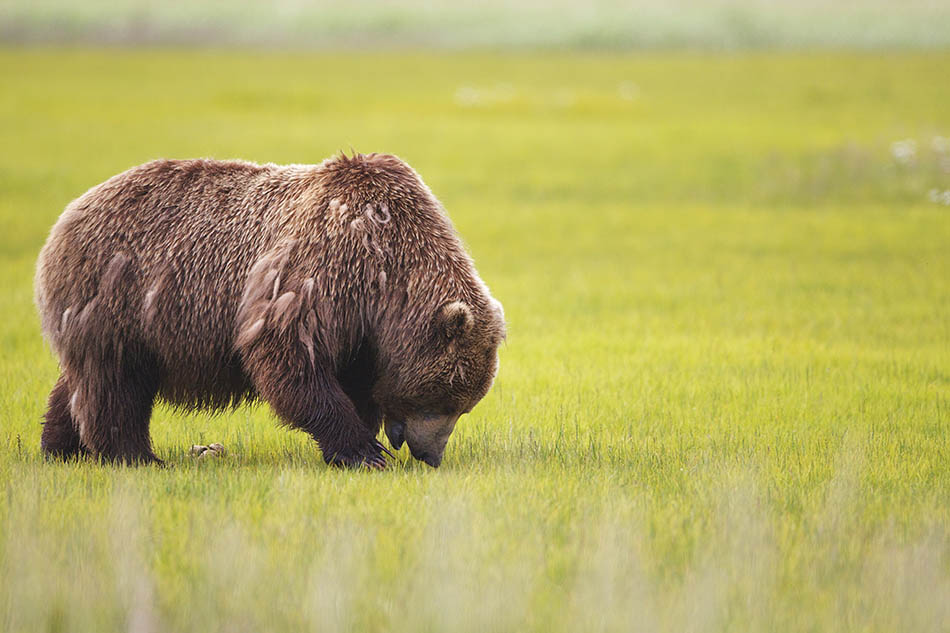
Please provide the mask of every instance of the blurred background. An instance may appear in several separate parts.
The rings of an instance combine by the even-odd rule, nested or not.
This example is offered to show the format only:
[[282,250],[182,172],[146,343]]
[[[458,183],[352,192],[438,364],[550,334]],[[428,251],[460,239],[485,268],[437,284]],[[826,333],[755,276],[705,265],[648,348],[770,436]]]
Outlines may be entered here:
[[310,49],[349,48],[436,48],[443,49],[498,48],[643,49],[696,48],[716,50],[807,47],[875,49],[901,47],[917,49],[947,45],[950,40],[950,6],[941,0],[845,0],[834,2],[811,0],[674,0],[667,2],[655,0],[569,2],[565,0],[547,2],[487,0],[479,3],[433,2],[396,2],[373,0],[339,3],[325,1],[283,0],[272,2],[197,0],[190,2],[161,2],[149,0],[37,0],[5,0],[0,10],[0,37],[7,42],[92,44],[289,47]]

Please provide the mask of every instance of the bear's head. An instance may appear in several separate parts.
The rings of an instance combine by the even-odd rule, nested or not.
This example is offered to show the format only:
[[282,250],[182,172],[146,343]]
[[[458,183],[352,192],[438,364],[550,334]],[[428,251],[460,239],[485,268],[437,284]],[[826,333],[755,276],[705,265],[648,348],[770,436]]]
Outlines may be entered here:
[[440,466],[447,442],[460,416],[470,411],[489,391],[498,369],[498,348],[506,335],[503,311],[500,303],[490,297],[480,306],[474,306],[462,301],[448,301],[437,308],[421,334],[405,342],[399,362],[393,364],[374,387],[374,398],[384,413],[386,434],[394,447],[399,449],[405,441],[414,457],[434,467]]

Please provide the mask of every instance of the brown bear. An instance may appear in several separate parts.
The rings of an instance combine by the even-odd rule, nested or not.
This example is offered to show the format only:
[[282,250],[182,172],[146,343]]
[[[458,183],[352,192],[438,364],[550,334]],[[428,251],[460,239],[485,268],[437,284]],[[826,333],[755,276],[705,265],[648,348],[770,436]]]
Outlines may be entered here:
[[456,421],[487,394],[498,368],[497,350],[506,333],[502,309],[480,278],[444,210],[414,170],[393,155],[334,156],[319,165],[260,165],[242,161],[158,160],[128,170],[95,187],[67,206],[38,257],[35,290],[43,331],[60,360],[61,375],[49,397],[41,444],[45,453],[66,457],[79,454],[127,462],[157,462],[150,443],[149,419],[156,396],[182,409],[222,410],[258,398],[267,401],[282,421],[313,436],[329,464],[384,468],[386,448],[375,438],[382,426],[395,449],[405,441],[414,457],[438,467]]

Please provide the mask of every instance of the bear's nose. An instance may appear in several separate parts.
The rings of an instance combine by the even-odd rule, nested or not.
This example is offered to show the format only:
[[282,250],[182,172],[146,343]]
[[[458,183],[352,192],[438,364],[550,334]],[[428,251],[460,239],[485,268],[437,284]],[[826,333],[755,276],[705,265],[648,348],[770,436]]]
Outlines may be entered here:
[[411,443],[409,445],[410,452],[414,459],[421,461],[434,468],[438,468],[441,463],[443,456],[443,452],[437,452],[430,449],[415,449]]

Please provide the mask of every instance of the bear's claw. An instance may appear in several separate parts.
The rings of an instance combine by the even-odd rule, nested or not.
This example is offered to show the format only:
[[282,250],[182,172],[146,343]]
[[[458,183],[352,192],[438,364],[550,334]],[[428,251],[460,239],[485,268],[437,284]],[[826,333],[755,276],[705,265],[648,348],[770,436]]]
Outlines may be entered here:
[[344,468],[365,468],[373,470],[381,470],[387,467],[387,461],[380,451],[383,451],[391,455],[387,449],[377,440],[373,440],[371,444],[365,448],[348,455],[338,453],[327,462],[331,465]]
[[375,443],[377,448],[382,451],[391,458],[395,459],[395,455],[380,442],[377,440]]

